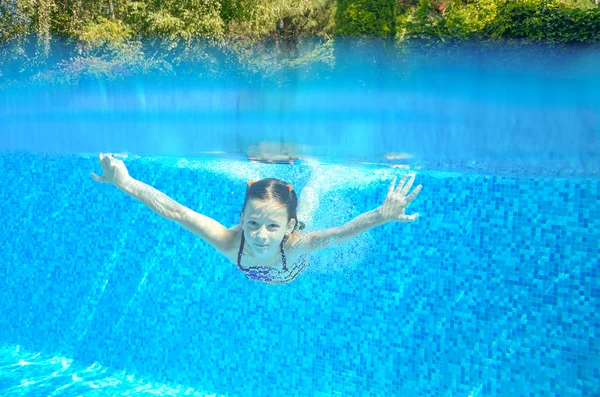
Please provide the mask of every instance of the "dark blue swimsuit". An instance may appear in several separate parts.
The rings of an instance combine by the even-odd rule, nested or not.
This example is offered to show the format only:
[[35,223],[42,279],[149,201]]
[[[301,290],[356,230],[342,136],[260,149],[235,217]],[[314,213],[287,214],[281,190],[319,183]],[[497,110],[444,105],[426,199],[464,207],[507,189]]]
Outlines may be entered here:
[[248,278],[270,284],[280,284],[292,281],[308,267],[308,255],[303,255],[298,262],[293,265],[290,269],[287,268],[286,257],[283,247],[285,240],[280,244],[280,251],[282,256],[283,270],[279,270],[271,267],[266,266],[250,267],[246,268],[240,265],[245,241],[244,233],[242,232],[240,248],[239,249],[237,261],[237,265],[245,274]]

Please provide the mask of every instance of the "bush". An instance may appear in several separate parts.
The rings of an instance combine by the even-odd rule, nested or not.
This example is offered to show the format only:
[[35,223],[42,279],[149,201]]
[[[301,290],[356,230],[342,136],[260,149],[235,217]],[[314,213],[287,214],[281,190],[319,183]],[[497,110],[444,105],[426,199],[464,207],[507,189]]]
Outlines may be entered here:
[[445,33],[451,37],[461,39],[468,39],[481,38],[485,33],[486,28],[497,16],[499,6],[501,2],[498,0],[479,0],[481,1],[467,3],[466,5],[462,5],[456,2],[451,2],[446,11]]
[[336,25],[336,33],[341,36],[365,36],[378,38],[394,37],[396,30],[396,21],[395,12],[396,2],[393,0],[338,0],[338,6],[335,17]]
[[415,39],[452,40],[492,39],[517,40],[528,42],[565,43],[598,41],[600,37],[600,8],[580,8],[569,6],[558,0],[482,0],[465,3],[460,0],[420,0],[419,4],[407,18],[402,37]]
[[542,41],[552,43],[565,43],[598,41],[600,37],[600,9],[596,8],[583,9],[569,7],[556,0],[529,0],[517,2],[506,1],[499,10],[498,15],[489,25],[488,34],[492,37],[506,39],[519,39],[527,41]]

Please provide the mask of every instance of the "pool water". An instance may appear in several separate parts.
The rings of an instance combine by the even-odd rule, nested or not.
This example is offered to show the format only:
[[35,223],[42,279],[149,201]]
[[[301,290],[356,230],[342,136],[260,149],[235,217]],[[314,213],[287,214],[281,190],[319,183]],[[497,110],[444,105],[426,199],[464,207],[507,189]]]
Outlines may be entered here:
[[65,86],[60,83],[7,88],[0,98],[1,151],[70,155],[76,153],[119,152],[192,158],[216,154],[229,158],[259,157],[263,154],[301,158],[314,157],[331,162],[346,164],[367,163],[417,166],[427,170],[505,175],[576,177],[598,177],[600,173],[600,46],[562,49],[478,46],[452,47],[433,52],[404,52],[399,49],[341,48],[335,45],[336,66],[324,70],[321,64],[308,64],[273,75],[247,72],[247,81],[241,81],[238,73],[223,71],[221,78],[197,80],[187,75],[166,77],[142,76],[114,81],[88,79],[75,86]]
[[[324,90],[304,87],[289,98],[279,89],[150,88],[139,91],[98,83],[51,95],[52,88],[7,92],[0,111],[5,137],[0,155],[2,219],[0,261],[0,396],[230,396],[597,396],[600,392],[600,277],[598,265],[600,233],[599,100],[582,74],[558,78],[544,73],[510,83],[510,70],[493,76],[472,65],[470,71],[483,79],[465,87],[486,86],[484,91],[444,89],[444,84],[373,90],[373,84]],[[291,284],[267,285],[251,281],[200,239],[155,214],[114,187],[93,182],[88,173],[100,171],[96,151],[129,151],[125,161],[132,176],[153,186],[183,204],[230,227],[238,222],[247,181],[267,177],[283,178],[300,193],[311,177],[318,181],[320,201],[309,229],[335,227],[381,204],[393,176],[413,173],[424,188],[408,210],[421,214],[415,223],[382,225],[344,245],[311,255],[309,269]],[[465,84],[469,68],[460,73]]]
[[[345,245],[313,256],[310,269],[289,285],[275,286],[252,282],[200,240],[154,214],[112,186],[95,184],[87,174],[99,168],[94,158],[20,155],[2,155],[0,166],[4,173],[2,199],[4,211],[0,337],[3,343],[1,385],[6,395],[114,395],[149,384],[161,383],[158,395],[184,395],[177,385],[208,395],[242,396],[247,395],[520,395],[592,395],[597,391],[600,363],[598,352],[598,259],[600,183],[596,179],[523,178],[420,172],[417,180],[425,187],[410,209],[421,214],[415,224],[385,224]],[[291,166],[211,160],[186,161],[175,166],[167,160],[138,158],[128,161],[131,174],[159,188],[186,205],[229,225],[235,224],[242,203],[246,181],[269,175],[289,180],[300,190],[311,170]],[[380,204],[391,178],[402,170],[322,165],[324,191],[314,219],[317,227],[332,227]],[[96,388],[109,378],[103,371],[85,369],[95,365],[109,368],[117,379],[105,390]],[[57,363],[68,361],[67,369]]]

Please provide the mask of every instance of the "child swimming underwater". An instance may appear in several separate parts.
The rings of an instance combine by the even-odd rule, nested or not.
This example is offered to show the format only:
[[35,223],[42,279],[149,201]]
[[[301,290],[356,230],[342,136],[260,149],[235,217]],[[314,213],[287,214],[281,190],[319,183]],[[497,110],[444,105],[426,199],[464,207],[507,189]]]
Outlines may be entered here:
[[308,254],[350,241],[354,237],[372,228],[390,222],[411,222],[417,219],[418,214],[406,215],[404,210],[417,196],[423,186],[418,186],[409,194],[415,177],[404,175],[396,188],[396,177],[392,180],[383,204],[376,209],[365,213],[341,226],[320,231],[302,232],[298,230],[299,223],[297,217],[298,197],[292,186],[280,180],[270,178],[248,183],[245,199],[238,225],[228,228],[211,218],[198,213],[178,203],[163,193],[131,177],[124,163],[111,155],[100,153],[99,158],[103,172],[102,176],[92,173],[91,177],[98,182],[114,184],[118,188],[146,205],[160,216],[176,222],[205,241],[238,267],[248,278],[270,284],[280,284],[292,281],[308,267]]

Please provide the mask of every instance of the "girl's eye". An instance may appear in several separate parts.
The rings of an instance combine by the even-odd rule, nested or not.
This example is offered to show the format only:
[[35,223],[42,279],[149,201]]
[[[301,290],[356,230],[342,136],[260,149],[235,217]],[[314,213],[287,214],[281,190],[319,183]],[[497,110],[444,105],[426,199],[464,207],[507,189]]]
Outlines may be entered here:
[[269,226],[269,227],[273,228],[277,228],[280,226],[276,224],[272,224],[270,225]]
[[257,222],[255,221],[249,221],[248,223],[253,226],[257,225]]

